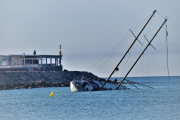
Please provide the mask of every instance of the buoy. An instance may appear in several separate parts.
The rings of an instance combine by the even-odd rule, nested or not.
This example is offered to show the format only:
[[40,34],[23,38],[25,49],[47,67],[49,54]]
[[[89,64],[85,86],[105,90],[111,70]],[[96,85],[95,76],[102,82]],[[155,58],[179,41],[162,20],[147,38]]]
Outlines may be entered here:
[[51,92],[50,97],[53,97],[54,93],[55,92]]

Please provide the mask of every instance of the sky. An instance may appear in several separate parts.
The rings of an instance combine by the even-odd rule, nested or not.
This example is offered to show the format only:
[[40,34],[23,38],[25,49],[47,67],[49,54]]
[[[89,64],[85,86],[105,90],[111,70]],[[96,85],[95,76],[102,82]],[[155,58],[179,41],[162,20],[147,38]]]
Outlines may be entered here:
[[[17,54],[32,54],[35,49],[37,54],[50,55],[59,55],[59,45],[62,45],[62,52],[63,56],[62,60],[63,68],[72,71],[76,70],[79,71],[89,71],[100,77],[108,77],[116,65],[128,48],[134,39],[129,29],[133,29],[136,36],[143,25],[154,10],[157,10],[150,25],[145,32],[139,39],[143,44],[144,48],[147,42],[144,38],[143,35],[147,33],[149,41],[158,28],[163,22],[165,17],[168,17],[167,25],[168,33],[168,62],[170,75],[173,76],[180,75],[180,33],[180,13],[179,15],[180,8],[180,0],[100,0],[24,0],[0,0],[0,55]],[[140,60],[136,66],[128,76],[167,76],[167,67],[165,35],[165,27],[158,33],[160,33],[153,42],[152,44],[157,47],[155,51],[150,45],[146,53]],[[124,62],[119,67],[119,71],[114,74],[114,76],[124,76],[128,70],[140,53],[139,51],[143,49],[143,47],[137,42],[132,51],[129,52]],[[129,37],[129,40],[126,36],[127,33]]]

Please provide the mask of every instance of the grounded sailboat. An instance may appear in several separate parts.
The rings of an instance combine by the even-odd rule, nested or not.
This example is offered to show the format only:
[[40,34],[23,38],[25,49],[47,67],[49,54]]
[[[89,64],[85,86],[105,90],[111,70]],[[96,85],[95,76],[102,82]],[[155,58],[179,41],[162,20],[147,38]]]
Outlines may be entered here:
[[[155,13],[156,11],[155,9],[152,14],[146,23],[137,36],[136,36],[133,34],[135,37],[134,41],[132,43],[126,52],[116,66],[109,76],[106,81],[87,80],[74,80],[70,82],[70,87],[72,92],[83,91],[91,91],[108,90],[119,90],[128,89],[127,87],[122,85],[122,84],[124,81],[125,80],[134,86],[133,83],[138,84],[142,85],[142,84],[135,82],[137,83],[127,80],[126,78],[138,61],[149,46],[150,44],[152,47],[151,43],[155,37],[161,29],[166,22],[167,20],[166,18],[160,27],[154,35],[150,41],[149,40],[147,45],[141,53],[137,59],[127,73],[123,79],[119,82],[113,82],[109,80],[114,73],[120,69],[118,67],[125,57],[134,44],[137,40],[140,42],[138,39],[138,38]],[[153,88],[149,86],[143,85],[144,86],[151,88]]]

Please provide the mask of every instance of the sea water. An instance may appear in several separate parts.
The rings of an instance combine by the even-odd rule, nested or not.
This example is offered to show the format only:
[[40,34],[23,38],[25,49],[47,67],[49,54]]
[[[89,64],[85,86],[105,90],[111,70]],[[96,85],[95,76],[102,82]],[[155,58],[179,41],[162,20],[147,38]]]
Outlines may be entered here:
[[[126,85],[131,89],[127,90],[98,91],[90,92],[71,92],[69,87],[57,87],[41,88],[27,89],[5,90],[0,90],[0,119],[3,120],[64,120],[68,119],[73,120],[113,120],[159,120],[176,120],[180,119],[180,76],[175,76],[173,77],[155,77],[137,77],[127,78],[130,80],[142,83],[148,85],[156,89],[151,89],[144,86],[136,85],[139,89],[136,88],[130,85]],[[50,97],[51,92],[54,92],[54,96]],[[122,78],[116,78],[119,80]]]

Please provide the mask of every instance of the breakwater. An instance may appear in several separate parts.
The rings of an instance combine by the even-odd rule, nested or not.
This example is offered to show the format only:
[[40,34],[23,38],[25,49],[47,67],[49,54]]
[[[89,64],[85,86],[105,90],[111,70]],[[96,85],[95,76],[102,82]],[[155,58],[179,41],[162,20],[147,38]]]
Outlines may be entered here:
[[69,87],[70,85],[70,81],[78,79],[95,80],[102,80],[104,79],[100,78],[93,74],[89,72],[81,71],[0,71],[0,90],[15,89],[31,88],[48,87]]

